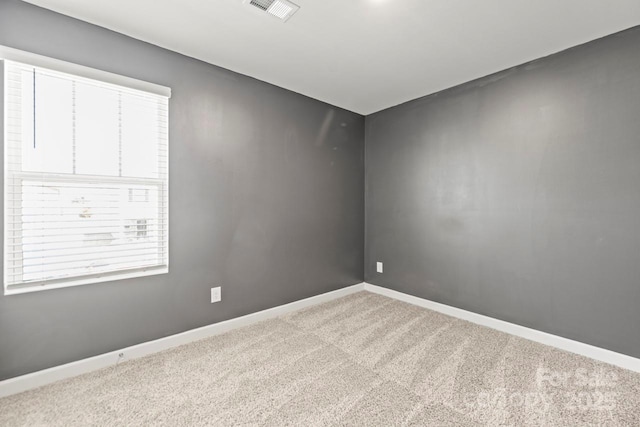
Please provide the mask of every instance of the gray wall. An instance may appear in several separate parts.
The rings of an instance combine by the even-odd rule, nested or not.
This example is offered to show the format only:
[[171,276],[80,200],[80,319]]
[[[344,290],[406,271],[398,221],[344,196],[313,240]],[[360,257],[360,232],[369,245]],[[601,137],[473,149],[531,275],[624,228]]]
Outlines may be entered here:
[[[640,357],[640,32],[637,28],[366,117],[366,246],[365,277],[368,282],[635,356]],[[384,261],[384,274],[375,273],[375,261]]]
[[[0,380],[147,341],[358,283],[363,280],[364,148],[364,117],[282,89],[16,0],[0,0],[0,44],[172,87],[170,129],[170,273],[166,275],[4,297],[0,296]],[[209,288],[215,285],[223,285],[223,302],[210,304]]]

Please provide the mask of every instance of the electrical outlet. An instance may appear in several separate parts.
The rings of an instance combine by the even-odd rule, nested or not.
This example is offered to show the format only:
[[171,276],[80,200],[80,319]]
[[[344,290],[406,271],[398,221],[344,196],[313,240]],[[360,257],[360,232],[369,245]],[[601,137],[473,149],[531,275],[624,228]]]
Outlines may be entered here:
[[376,263],[377,273],[383,273],[383,264],[382,262],[378,262]]
[[215,288],[211,288],[211,303],[215,303],[221,301],[221,287],[213,287]]

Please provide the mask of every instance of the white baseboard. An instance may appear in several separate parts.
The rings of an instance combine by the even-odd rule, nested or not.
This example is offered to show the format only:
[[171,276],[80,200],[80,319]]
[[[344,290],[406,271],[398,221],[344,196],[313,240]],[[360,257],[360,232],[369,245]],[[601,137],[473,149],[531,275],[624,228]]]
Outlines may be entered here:
[[558,336],[522,326],[468,311],[417,297],[371,284],[365,283],[364,290],[435,311],[523,338],[570,352],[636,372],[640,372],[640,359],[580,342]]
[[9,379],[0,382],[0,398],[25,391],[58,381],[114,365],[119,362],[138,358],[185,344],[223,333],[261,321],[270,319],[314,305],[326,302],[364,290],[364,283],[361,283],[323,294],[229,320],[191,330],[174,335],[88,358]]
[[530,340],[554,347],[636,372],[640,372],[640,359],[511,323],[446,305],[367,283],[361,283],[323,294],[251,314],[195,329],[167,337],[51,368],[2,381],[0,381],[0,398],[25,391],[58,381],[114,365],[119,362],[138,358],[219,334],[321,303],[326,302],[364,290],[445,314]]

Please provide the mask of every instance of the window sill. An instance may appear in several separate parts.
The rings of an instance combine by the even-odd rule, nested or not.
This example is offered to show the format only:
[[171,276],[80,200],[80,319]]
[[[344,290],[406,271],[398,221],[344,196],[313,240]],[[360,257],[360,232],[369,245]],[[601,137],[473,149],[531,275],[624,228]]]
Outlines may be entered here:
[[56,282],[48,282],[33,284],[15,285],[9,288],[5,285],[4,294],[6,296],[15,295],[70,287],[107,282],[128,279],[164,274],[168,273],[168,266],[162,266],[154,268],[109,274],[104,274],[93,276],[67,280]]

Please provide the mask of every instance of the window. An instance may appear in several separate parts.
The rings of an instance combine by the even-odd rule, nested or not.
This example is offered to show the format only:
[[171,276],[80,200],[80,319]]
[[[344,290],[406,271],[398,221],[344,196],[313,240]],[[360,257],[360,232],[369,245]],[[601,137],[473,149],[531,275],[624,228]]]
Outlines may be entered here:
[[4,60],[5,130],[5,256],[4,271],[5,293],[15,293],[168,272],[168,97],[154,93],[32,65]]

